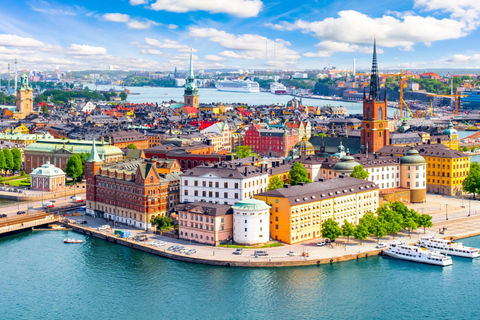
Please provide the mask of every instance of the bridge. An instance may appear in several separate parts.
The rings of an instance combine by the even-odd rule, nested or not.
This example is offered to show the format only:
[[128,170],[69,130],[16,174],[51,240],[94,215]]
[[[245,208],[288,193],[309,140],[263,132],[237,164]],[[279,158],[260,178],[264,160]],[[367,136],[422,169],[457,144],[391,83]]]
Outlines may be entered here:
[[36,213],[34,214],[24,215],[12,218],[8,218],[0,219],[0,237],[19,232],[34,228],[35,227],[45,225],[59,221],[64,218],[59,215],[44,213]]

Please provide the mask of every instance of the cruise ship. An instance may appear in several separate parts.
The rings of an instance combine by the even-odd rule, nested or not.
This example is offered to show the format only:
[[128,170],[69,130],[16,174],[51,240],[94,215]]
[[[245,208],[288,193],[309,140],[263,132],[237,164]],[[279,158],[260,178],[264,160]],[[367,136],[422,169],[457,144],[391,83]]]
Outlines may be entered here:
[[260,88],[258,83],[254,81],[250,80],[221,80],[216,82],[216,88],[221,91],[242,92],[260,92]]
[[452,241],[443,239],[436,239],[430,235],[428,236],[422,236],[417,246],[435,250],[443,254],[447,254],[452,256],[456,256],[470,258],[476,258],[480,256],[478,248],[466,247],[463,246],[462,243],[456,243]]
[[388,249],[383,250],[384,254],[390,257],[410,261],[441,266],[447,266],[453,264],[451,257],[447,256],[435,251],[431,251],[424,248],[408,245],[401,243],[391,243]]
[[274,94],[287,94],[287,88],[282,83],[276,82],[274,82],[270,84],[270,92]]

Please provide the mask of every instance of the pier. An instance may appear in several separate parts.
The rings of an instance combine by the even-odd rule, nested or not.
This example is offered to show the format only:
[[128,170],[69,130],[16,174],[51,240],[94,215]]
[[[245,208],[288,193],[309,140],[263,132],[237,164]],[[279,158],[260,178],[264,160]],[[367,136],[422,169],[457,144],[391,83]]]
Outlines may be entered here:
[[0,220],[0,237],[1,237],[15,233],[22,232],[31,229],[35,227],[44,226],[52,223],[57,222],[63,218],[59,215],[44,213],[39,214],[24,215],[17,217],[8,219],[4,219]]

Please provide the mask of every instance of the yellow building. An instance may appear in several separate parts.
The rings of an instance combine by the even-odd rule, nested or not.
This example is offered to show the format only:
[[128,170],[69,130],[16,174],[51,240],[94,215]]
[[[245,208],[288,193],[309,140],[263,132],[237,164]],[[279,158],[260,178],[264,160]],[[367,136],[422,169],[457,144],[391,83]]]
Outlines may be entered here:
[[441,145],[442,144],[453,150],[458,150],[459,146],[458,130],[454,129],[452,122],[451,123],[451,119],[448,126],[443,132],[443,134],[448,136],[450,140],[441,141]]
[[225,113],[224,112],[224,108],[223,106],[207,105],[208,106],[203,106],[199,107],[199,111],[204,112],[211,112],[216,115]]
[[16,119],[23,119],[29,115],[33,112],[33,96],[32,89],[29,85],[28,78],[25,72],[21,77],[21,84],[19,88],[16,93],[16,110],[13,114],[12,117]]
[[37,140],[42,139],[54,139],[54,138],[50,133],[40,134],[30,134],[12,133],[14,134],[6,133],[0,133],[0,141],[5,141],[12,142],[18,144],[23,144],[26,146],[33,143],[37,142]]
[[376,212],[379,202],[379,190],[377,185],[368,181],[343,176],[339,178],[294,186],[287,185],[283,188],[278,189],[255,195],[254,198],[264,201],[271,206],[270,211],[270,237],[289,244],[293,244],[321,237],[321,224],[330,218],[342,225],[345,219],[356,225],[366,212]]
[[16,127],[8,127],[2,132],[5,133],[14,133],[25,134],[29,134],[30,132],[28,128],[23,124],[23,123]]

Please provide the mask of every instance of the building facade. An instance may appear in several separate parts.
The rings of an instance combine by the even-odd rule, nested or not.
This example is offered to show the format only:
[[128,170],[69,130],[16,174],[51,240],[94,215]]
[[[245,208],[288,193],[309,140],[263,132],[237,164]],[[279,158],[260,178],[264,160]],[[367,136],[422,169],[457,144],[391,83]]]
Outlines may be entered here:
[[16,93],[16,112],[13,113],[13,117],[17,119],[23,119],[29,115],[33,112],[33,94],[32,89],[28,81],[28,76],[24,73],[21,77],[21,83],[19,88]]
[[262,129],[253,124],[245,131],[244,144],[250,146],[254,152],[261,156],[278,157],[287,157],[289,152],[300,139],[298,133],[295,129],[277,128]]
[[30,189],[36,191],[54,192],[64,190],[65,188],[66,177],[65,172],[51,164],[47,161],[46,163],[39,167],[34,170],[30,173],[31,185]]
[[245,199],[232,206],[233,212],[233,239],[235,243],[245,245],[263,244],[269,241],[270,228],[270,206],[263,201],[255,199]]
[[128,145],[132,144],[136,146],[140,150],[149,148],[149,140],[147,136],[140,132],[136,130],[119,130],[117,131],[112,131],[107,133],[104,137],[107,141],[111,142],[111,145],[117,147],[121,149],[127,148]]

